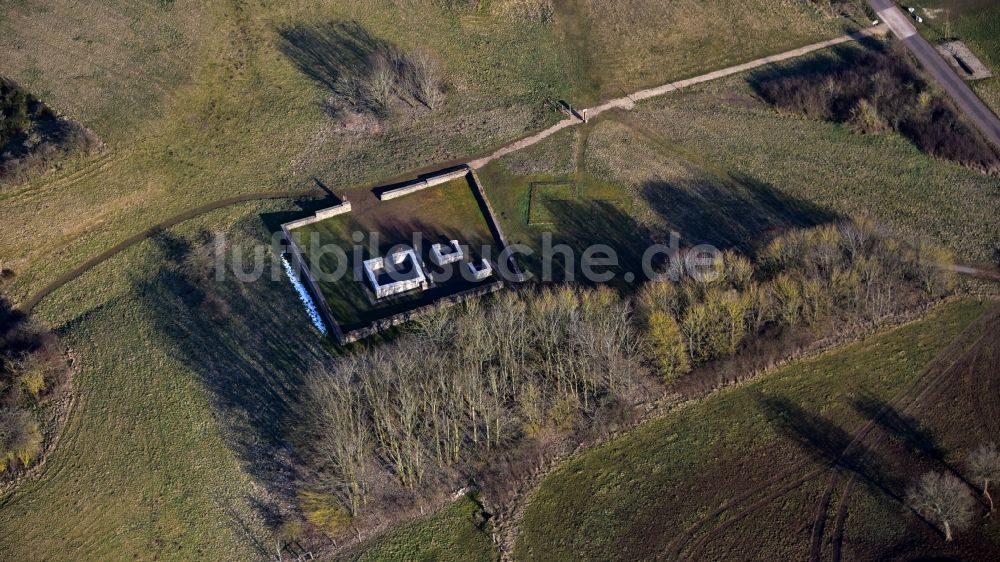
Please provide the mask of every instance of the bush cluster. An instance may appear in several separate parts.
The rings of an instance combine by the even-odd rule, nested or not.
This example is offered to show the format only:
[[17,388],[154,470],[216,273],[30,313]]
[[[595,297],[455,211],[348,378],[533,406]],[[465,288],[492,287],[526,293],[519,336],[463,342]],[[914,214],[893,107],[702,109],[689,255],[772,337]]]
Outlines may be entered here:
[[964,121],[948,99],[926,82],[898,43],[892,43],[885,50],[877,49],[846,48],[839,51],[839,56],[824,57],[797,66],[759,74],[751,80],[753,87],[764,98],[777,107],[815,119],[843,123],[860,133],[877,134],[893,130],[908,138],[920,149],[934,156],[992,172],[1000,171],[1000,153],[976,130]]
[[703,282],[689,277],[678,283],[648,283],[638,295],[637,308],[644,325],[646,352],[664,377],[671,380],[697,365],[735,354],[746,340],[769,329],[812,325],[834,315],[866,318],[877,321],[900,310],[924,294],[938,298],[954,288],[954,276],[948,268],[953,262],[950,253],[925,242],[905,243],[882,234],[871,221],[862,220],[790,232],[773,240],[757,253],[756,268],[746,257],[724,251],[716,265],[718,275]]
[[0,78],[0,184],[9,184],[23,181],[34,171],[45,167],[55,160],[78,151],[89,150],[99,143],[86,129],[71,121],[59,118],[52,110],[15,84]]
[[66,379],[67,368],[64,351],[56,336],[17,311],[12,309],[6,300],[0,298],[0,475],[27,466],[41,453],[43,439],[38,420],[32,408],[41,400],[60,389]]

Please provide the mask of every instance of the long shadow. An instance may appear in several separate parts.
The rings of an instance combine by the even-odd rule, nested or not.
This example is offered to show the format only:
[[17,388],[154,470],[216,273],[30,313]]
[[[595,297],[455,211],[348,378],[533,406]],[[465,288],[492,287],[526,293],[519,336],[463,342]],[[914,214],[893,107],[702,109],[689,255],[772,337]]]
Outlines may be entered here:
[[[309,372],[331,362],[322,340],[312,329],[294,292],[281,275],[270,277],[270,254],[265,254],[265,273],[259,280],[242,282],[229,271],[220,279],[213,267],[197,268],[208,234],[203,232],[194,244],[164,231],[152,239],[162,256],[162,267],[152,277],[132,280],[145,298],[144,312],[160,334],[172,343],[172,356],[197,375],[207,389],[228,445],[241,461],[246,471],[277,497],[289,498],[295,478],[295,455],[291,447],[302,388]],[[267,231],[257,222],[230,232],[229,245],[267,244]],[[262,508],[264,518],[272,515]]]
[[836,468],[854,473],[868,486],[875,491],[880,491],[902,503],[905,491],[905,482],[891,472],[887,464],[878,453],[860,443],[852,444],[853,436],[833,422],[804,410],[797,404],[783,397],[759,396],[758,403],[777,431],[795,443],[808,455],[820,463],[828,463]]
[[745,253],[751,253],[760,241],[779,231],[791,228],[806,228],[837,221],[843,217],[833,211],[809,201],[788,195],[770,184],[745,175],[735,175],[724,181],[705,178],[680,182],[652,181],[642,186],[640,192],[649,207],[680,233],[685,245],[711,244],[721,249],[733,248]]
[[372,35],[356,21],[340,21],[315,24],[302,24],[278,30],[280,40],[278,46],[281,52],[306,75],[334,93],[343,93],[343,88],[349,79],[366,74],[373,54],[386,51],[392,47],[388,42]]
[[921,455],[926,455],[938,461],[943,461],[944,453],[937,440],[936,436],[930,431],[921,427],[918,421],[913,417],[899,411],[890,404],[868,395],[854,399],[851,406],[866,419],[874,419],[880,428],[892,438],[900,441],[909,449]]
[[921,457],[929,458],[946,470],[963,481],[972,489],[976,489],[977,485],[970,482],[957,470],[946,461],[945,452],[934,433],[927,429],[923,428],[917,419],[899,411],[891,405],[871,396],[862,396],[853,401],[852,406],[860,414],[867,419],[874,419],[879,427],[892,439],[897,440],[909,450]]
[[[552,221],[551,227],[547,231],[551,236],[552,251],[548,257],[544,255],[545,243],[541,253],[517,257],[528,269],[538,275],[544,273],[543,262],[547,260],[551,265],[548,276],[542,279],[547,282],[574,281],[588,286],[601,282],[585,275],[584,266],[599,274],[608,273],[614,276],[607,284],[620,289],[626,289],[633,285],[626,278],[630,273],[636,281],[643,279],[643,257],[646,249],[656,241],[655,234],[634,219],[630,214],[611,204],[599,201],[583,201],[561,200],[557,201],[542,201]],[[585,250],[602,244],[612,250],[618,265],[599,265],[599,261],[608,257],[603,253],[595,253],[588,260],[584,255]],[[567,245],[572,251],[568,253],[559,250],[558,245]],[[659,264],[653,262],[654,269]]]

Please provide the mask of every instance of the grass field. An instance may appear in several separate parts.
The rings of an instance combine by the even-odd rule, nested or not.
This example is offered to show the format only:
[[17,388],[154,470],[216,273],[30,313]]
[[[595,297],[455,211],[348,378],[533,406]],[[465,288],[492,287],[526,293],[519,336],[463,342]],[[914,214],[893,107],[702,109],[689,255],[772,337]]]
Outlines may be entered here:
[[[574,3],[559,1],[554,18],[533,17],[513,0],[469,4],[422,1],[406,5],[357,1],[300,3],[290,6],[147,1],[135,3],[117,1],[80,11],[54,0],[28,0],[10,5],[0,17],[1,74],[14,78],[52,105],[80,121],[109,143],[109,152],[98,160],[65,170],[2,201],[0,219],[10,227],[0,240],[9,250],[0,256],[21,274],[13,289],[16,299],[122,239],[182,210],[235,194],[307,186],[315,176],[334,188],[373,182],[433,163],[467,158],[558,119],[550,104],[561,97],[580,103],[576,90],[618,94],[617,88],[667,81],[833,35],[844,25],[802,4],[791,9],[780,0],[758,0],[732,14],[722,1],[663,5],[653,2],[610,8],[580,2],[576,11],[564,9]],[[406,108],[381,125],[356,128],[331,121],[322,108],[331,91],[304,73],[300,54],[314,47],[319,58],[335,55],[339,38],[323,34],[327,23],[353,21],[376,37],[392,39],[401,49],[425,48],[442,61],[449,93],[440,111]],[[601,57],[579,67],[568,62],[582,44]],[[618,42],[624,39],[638,41],[661,37],[643,52]],[[692,25],[688,18],[719,17],[726,25]],[[602,59],[621,55],[627,63],[606,64]],[[652,16],[638,21],[633,14],[640,7]],[[303,45],[287,45],[288,36],[303,38]],[[16,234],[29,229],[36,235],[25,239]]]
[[[1000,244],[1000,230],[993,216],[998,204],[997,178],[921,154],[911,143],[894,134],[878,136],[856,134],[843,126],[785,116],[757,100],[741,75],[639,105],[633,112],[605,115],[571,133],[562,132],[521,154],[511,155],[485,168],[480,176],[512,240],[533,243],[547,227],[525,228],[528,182],[561,181],[579,176],[609,187],[633,202],[626,216],[605,226],[598,221],[580,225],[589,240],[622,241],[626,246],[644,242],[643,228],[660,235],[672,229],[680,232],[682,244],[708,243],[747,251],[775,229],[813,225],[864,213],[905,237],[926,237],[952,248],[961,260],[991,263]],[[540,164],[546,156],[562,158],[548,168]]]
[[[883,404],[891,400],[987,308],[987,303],[965,300],[939,306],[926,318],[815,358],[795,362],[752,383],[724,391],[643,426],[607,444],[573,457],[545,480],[532,495],[520,527],[515,557],[522,560],[593,560],[673,558],[676,553],[696,559],[720,559],[732,556],[807,559],[814,508],[827,479],[824,471],[797,483],[796,476],[824,466],[824,447],[834,449],[867,418],[859,402]],[[861,545],[848,559],[872,558],[867,548],[888,537],[872,537],[864,527],[877,520],[851,517],[848,536]],[[888,513],[897,529],[904,518],[898,505],[875,492],[877,508]],[[981,546],[997,539],[999,530],[995,524],[969,535]],[[747,497],[734,508],[713,513],[712,509],[745,493]],[[957,354],[976,347],[972,341],[963,341]],[[912,525],[919,538],[926,540],[918,525]],[[784,491],[776,496],[766,496],[775,490]],[[963,431],[952,424],[949,432]],[[923,543],[926,551],[936,543]],[[859,503],[851,509],[867,509]]]
[[[242,284],[229,277],[224,283],[211,283],[191,274],[190,256],[209,228],[226,232],[234,244],[269,240],[260,216],[295,211],[292,207],[271,203],[244,205],[210,214],[142,243],[104,263],[41,303],[38,309],[72,349],[80,370],[73,381],[77,399],[62,438],[39,477],[0,500],[0,551],[10,558],[59,560],[204,559],[259,559],[271,545],[265,519],[281,498],[280,481],[274,477],[287,455],[285,430],[298,385],[307,370],[330,360],[286,278]],[[296,340],[294,350],[286,345],[286,337]]]
[[491,562],[498,559],[496,549],[491,539],[476,523],[477,514],[481,511],[477,503],[470,498],[462,498],[439,512],[426,518],[406,524],[367,544],[361,554],[348,558],[355,562],[377,562],[415,560],[450,562]]
[[[347,186],[377,182],[408,170],[484,151],[559,118],[545,102],[565,96],[578,105],[590,93],[683,77],[839,33],[841,24],[797,3],[790,15],[781,0],[758,0],[732,15],[725,2],[665,4],[657,17],[637,22],[624,4],[602,24],[592,22],[586,35],[567,36],[568,12],[558,12],[553,23],[494,16],[492,3],[447,9],[444,2],[376,3],[358,0],[287,4],[113,1],[91,6],[68,5],[54,0],[26,0],[5,4],[0,14],[0,71],[98,134],[110,149],[99,158],[13,191],[0,201],[0,259],[18,273],[12,289],[15,301],[122,240],[184,210],[233,195],[307,187],[317,178],[340,193]],[[286,280],[206,285],[191,277],[183,255],[199,245],[203,230],[239,233],[246,239],[267,240],[260,215],[303,216],[294,206],[261,202],[219,211],[182,225],[121,253],[49,296],[36,310],[73,348],[82,370],[74,382],[78,398],[61,442],[38,479],[0,500],[0,551],[15,559],[259,559],[270,546],[267,519],[280,505],[286,480],[287,426],[304,372],[330,360]],[[990,202],[977,195],[981,180],[918,158],[904,144],[890,140],[858,140],[832,128],[786,121],[766,111],[724,108],[719,116],[706,103],[691,112],[711,133],[694,149],[787,178],[785,190],[835,197],[786,171],[771,149],[812,156],[816,167],[799,170],[843,187],[872,163],[854,153],[864,144],[906,157],[902,185],[895,170],[878,169],[875,177],[912,199],[921,174],[934,183],[954,179],[951,196],[906,217],[916,225],[936,225],[937,207],[958,217],[931,232],[948,240],[954,223],[978,228]],[[282,30],[316,31],[328,22],[351,20],[406,49],[424,46],[441,59],[446,70],[447,100],[439,111],[406,108],[379,126],[356,129],[331,120],[323,109],[330,92],[307,75],[282,47]],[[579,44],[610,45],[627,30],[637,36],[656,34],[673,43],[627,59],[646,70],[598,80],[611,65],[598,58],[574,68],[568,61]],[[715,16],[723,26],[669,22],[679,12]],[[773,130],[759,148],[727,136]],[[853,155],[847,166],[822,159],[830,152]],[[861,195],[844,206],[865,207],[871,203]],[[825,140],[810,154],[808,140]]]
[[617,2],[605,2],[597,0],[553,0],[560,31],[569,48],[568,65],[575,88],[572,103],[582,107],[638,89],[696,75],[709,68],[721,68],[810,43],[821,37],[829,37],[856,27],[856,23],[844,18],[829,17],[809,3],[790,3],[771,0],[753,0],[741,3],[737,10],[725,0],[663,2],[655,0],[629,0]]
[[[845,127],[785,117],[746,98],[743,82],[717,83],[702,91],[652,103],[629,117],[635,122],[644,123],[658,143],[667,139],[688,154],[698,154],[747,186],[762,186],[780,200],[807,203],[815,216],[867,214],[904,236],[925,236],[952,248],[961,259],[990,262],[1000,244],[1000,232],[990,210],[997,207],[997,178],[923,155],[910,143],[896,135],[875,136],[854,134]],[[670,186],[647,182],[649,193],[659,195]]]
[[558,211],[557,207],[561,204],[577,201],[578,197],[575,182],[567,181],[558,181],[556,182],[534,182],[529,187],[529,197],[526,221],[528,225],[551,224],[557,220]]
[[[494,261],[499,252],[467,179],[462,178],[395,199],[381,202],[368,190],[357,190],[347,195],[352,204],[352,212],[293,230],[292,234],[320,282],[320,287],[335,317],[345,331],[367,326],[375,320],[429,303],[437,298],[496,280],[478,282],[464,280],[460,272],[451,267],[448,277],[434,275],[436,279],[447,279],[424,291],[401,295],[372,304],[362,262],[375,256],[373,250],[381,257],[398,244],[414,247],[425,263],[432,268],[428,273],[436,271],[429,257],[431,245],[437,243],[447,244],[451,239],[468,246],[470,259],[477,260],[491,256]],[[345,264],[335,253],[323,251],[321,247],[328,244],[339,246],[347,259]],[[333,275],[339,268],[345,272],[341,277]],[[359,242],[354,236],[356,232],[364,236]],[[361,247],[360,255],[355,254],[354,247]],[[330,274],[328,280],[323,280],[322,274]]]

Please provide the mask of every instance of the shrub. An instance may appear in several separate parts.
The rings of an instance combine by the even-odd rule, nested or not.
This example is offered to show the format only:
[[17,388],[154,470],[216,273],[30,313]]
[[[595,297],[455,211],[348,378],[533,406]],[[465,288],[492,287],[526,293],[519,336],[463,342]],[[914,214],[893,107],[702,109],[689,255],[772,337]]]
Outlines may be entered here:
[[518,401],[523,419],[522,430],[528,437],[534,437],[538,435],[544,426],[545,418],[545,399],[541,387],[537,384],[533,382],[528,382],[520,394]]
[[557,396],[548,412],[548,416],[553,425],[558,429],[565,431],[571,429],[578,419],[579,413],[579,399],[573,394],[565,394]]
[[671,315],[662,311],[654,311],[648,318],[646,324],[646,336],[648,344],[649,354],[664,380],[669,383],[679,375],[688,372],[690,368],[690,363],[683,336],[677,323]]
[[649,316],[655,312],[665,312],[676,318],[681,317],[690,299],[690,295],[684,291],[675,282],[649,282],[643,286],[637,298],[639,314],[648,321]]
[[754,273],[754,268],[750,260],[746,257],[727,250],[722,256],[724,266],[723,275],[726,283],[731,287],[739,291],[743,291],[748,288],[752,281]]
[[339,502],[333,495],[321,492],[303,490],[298,493],[301,508],[305,517],[308,522],[332,536],[342,535],[350,526],[352,521],[348,508]]
[[18,465],[27,466],[41,453],[42,436],[37,423],[33,416],[27,411],[14,407],[0,409],[0,474]]
[[799,283],[788,274],[782,273],[771,282],[772,293],[774,300],[776,316],[780,323],[791,326],[797,325],[801,317],[801,312],[803,304],[803,295]]
[[890,127],[883,117],[879,114],[878,110],[868,99],[860,99],[851,110],[850,116],[848,122],[849,127],[856,132],[863,134],[871,134],[878,135],[889,131]]

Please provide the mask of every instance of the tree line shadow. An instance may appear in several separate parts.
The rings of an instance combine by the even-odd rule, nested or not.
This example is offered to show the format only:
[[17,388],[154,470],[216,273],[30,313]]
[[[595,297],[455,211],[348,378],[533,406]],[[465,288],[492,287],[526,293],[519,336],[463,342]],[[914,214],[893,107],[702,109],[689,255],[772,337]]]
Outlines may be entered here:
[[793,442],[807,455],[819,464],[828,464],[837,469],[854,474],[873,491],[881,492],[900,503],[904,500],[906,482],[892,471],[887,460],[874,450],[832,421],[807,411],[791,400],[778,396],[758,396],[758,404],[778,433]]
[[842,220],[842,216],[834,211],[810,201],[792,196],[767,183],[746,175],[731,175],[726,182],[707,178],[678,182],[659,180],[648,182],[640,187],[640,193],[651,209],[682,234],[684,245],[711,244],[721,249],[734,249],[750,255],[760,243],[776,232],[792,228],[808,228]]
[[[895,406],[867,394],[853,400],[851,406],[863,419],[875,422],[876,430],[858,440],[831,420],[807,411],[786,397],[758,395],[757,400],[759,406],[778,433],[793,442],[814,461],[854,475],[873,492],[884,494],[936,531],[936,527],[908,505],[905,499],[908,486],[912,484],[911,476],[914,455],[920,465],[926,461],[956,476],[974,490],[974,485],[945,460],[945,453],[936,436],[912,417],[898,410]],[[904,457],[889,457],[884,450],[879,452],[878,431],[905,448]]]
[[[136,290],[144,294],[145,312],[155,328],[172,344],[172,355],[198,376],[207,390],[227,444],[251,476],[279,498],[291,498],[296,472],[295,452],[291,451],[303,387],[310,372],[329,364],[332,359],[318,334],[311,329],[296,296],[281,276],[270,277],[270,253],[265,253],[266,272],[258,281],[241,282],[230,272],[219,278],[204,250],[212,235],[202,231],[194,242],[166,232],[161,232],[152,239],[164,265],[151,277],[133,280]],[[263,244],[264,229],[254,228],[229,237],[229,241]],[[251,497],[251,501],[266,521],[277,518],[277,507]]]

